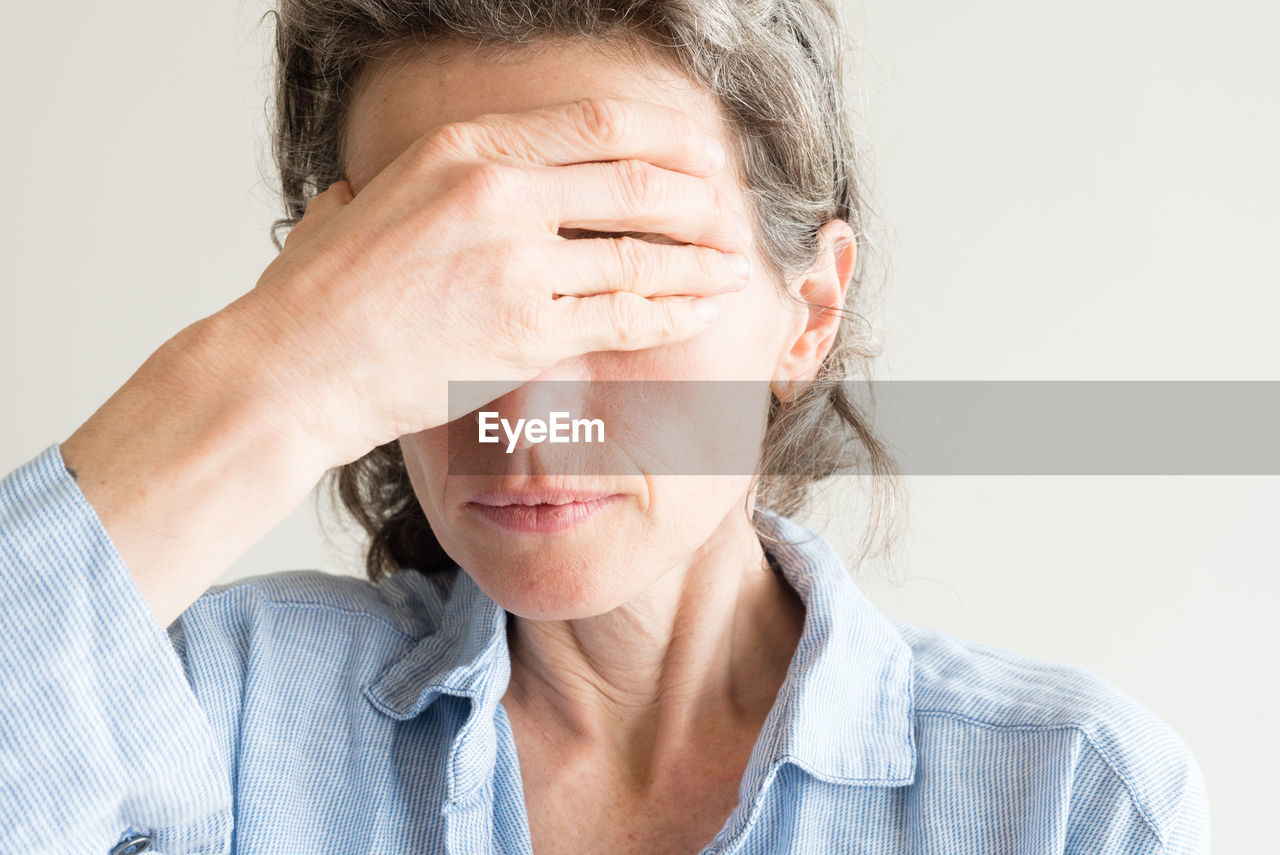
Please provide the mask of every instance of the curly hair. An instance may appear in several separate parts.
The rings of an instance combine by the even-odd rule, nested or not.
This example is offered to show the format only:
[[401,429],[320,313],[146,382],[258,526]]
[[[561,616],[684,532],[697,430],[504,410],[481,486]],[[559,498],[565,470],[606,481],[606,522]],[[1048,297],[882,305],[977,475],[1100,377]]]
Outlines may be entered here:
[[[835,340],[816,377],[786,404],[772,398],[754,487],[756,505],[789,517],[805,510],[815,484],[833,473],[870,474],[874,492],[858,563],[870,554],[878,530],[883,548],[892,546],[886,511],[901,501],[905,486],[895,461],[855,403],[848,381],[857,376],[870,381],[870,361],[879,354],[869,321],[857,310],[869,296],[867,285],[870,210],[862,188],[844,78],[844,27],[832,0],[282,0],[274,11],[276,60],[271,143],[286,215],[272,223],[271,239],[278,252],[284,247],[279,233],[299,222],[311,197],[344,177],[343,138],[348,107],[357,78],[373,59],[459,42],[492,48],[516,47],[549,37],[608,40],[622,49],[653,50],[715,97],[727,118],[740,163],[748,211],[765,267],[784,295],[788,279],[812,266],[818,257],[817,230],[830,219],[844,219],[853,229],[859,252],[851,280]],[[413,490],[398,443],[393,440],[326,474],[327,489],[366,533],[365,572],[373,583],[406,568],[429,574],[457,569],[436,539]],[[769,537],[754,515],[762,540]]]

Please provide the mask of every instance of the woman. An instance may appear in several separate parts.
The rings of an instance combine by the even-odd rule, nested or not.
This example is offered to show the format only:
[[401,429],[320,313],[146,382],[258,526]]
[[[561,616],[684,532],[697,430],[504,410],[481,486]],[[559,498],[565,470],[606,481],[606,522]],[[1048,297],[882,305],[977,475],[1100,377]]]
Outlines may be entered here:
[[[173,337],[82,427],[0,483],[0,619],[5,679],[3,819],[30,832],[26,850],[57,852],[1142,852],[1207,852],[1204,787],[1192,756],[1158,717],[1089,673],[959,641],[888,619],[869,604],[828,544],[791,520],[812,480],[863,453],[882,484],[890,484],[888,459],[837,381],[871,355],[854,326],[863,217],[840,84],[838,17],[823,0],[664,2],[285,0],[277,17],[280,70],[276,149],[292,231],[252,292]],[[665,451],[647,446],[636,403],[610,384],[633,381],[759,380],[755,416],[734,429],[760,450],[758,471],[662,477]],[[529,443],[461,472],[452,439],[477,409],[529,414],[547,380],[594,383],[581,399],[618,430],[633,470],[575,467]],[[333,469],[343,501],[369,531],[368,582],[301,570],[208,586]],[[710,455],[724,437],[691,435]]]

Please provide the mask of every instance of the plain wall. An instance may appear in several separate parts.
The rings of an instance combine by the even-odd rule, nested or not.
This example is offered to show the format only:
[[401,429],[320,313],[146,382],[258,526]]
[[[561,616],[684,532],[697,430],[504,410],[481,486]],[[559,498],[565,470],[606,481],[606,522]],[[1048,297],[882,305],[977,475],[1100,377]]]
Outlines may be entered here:
[[[1278,243],[1280,58],[1271,41],[1280,23],[1276,4],[1092,1],[1065,5],[991,0],[962,4],[867,0],[847,6],[855,35],[859,110],[891,278],[880,321],[886,348],[878,377],[902,379],[1280,380]],[[72,432],[169,336],[249,290],[274,254],[267,227],[278,214],[264,133],[271,25],[259,23],[261,0],[229,4],[60,2],[0,6],[0,54],[6,98],[0,153],[5,169],[0,289],[0,465],[5,473]],[[896,617],[1026,654],[1085,666],[1148,705],[1180,731],[1206,772],[1219,851],[1252,851],[1272,834],[1266,818],[1280,798],[1274,684],[1278,477],[912,477],[909,530],[895,567],[900,584],[863,582],[882,608]],[[299,567],[360,573],[358,546],[308,500],[221,579]],[[838,483],[807,519],[852,553],[862,523]]]

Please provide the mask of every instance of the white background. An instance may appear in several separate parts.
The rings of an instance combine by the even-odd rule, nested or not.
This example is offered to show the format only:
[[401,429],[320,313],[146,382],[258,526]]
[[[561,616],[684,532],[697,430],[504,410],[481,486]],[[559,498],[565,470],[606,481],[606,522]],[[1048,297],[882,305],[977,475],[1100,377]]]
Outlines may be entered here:
[[[982,0],[963,4],[864,0],[847,6],[856,35],[859,107],[892,276],[881,320],[886,351],[878,377],[908,379],[1280,379],[1278,268],[1280,113],[1279,5],[1091,0],[1067,4]],[[272,256],[267,227],[277,214],[265,133],[270,25],[259,23],[263,0],[228,4],[59,2],[0,6],[0,56],[4,85],[2,249],[0,256],[0,469],[5,473],[72,432],[168,337],[250,289]],[[1267,818],[1279,801],[1275,627],[1279,477],[915,477],[907,545],[893,569],[904,579],[896,588],[866,579],[863,584],[887,612],[906,620],[1030,655],[1086,666],[1149,706],[1174,726],[1197,755],[1207,777],[1218,851],[1254,851],[1273,835]],[[359,573],[357,547],[307,501],[221,579],[300,567]],[[851,550],[860,524],[838,487],[809,521]]]

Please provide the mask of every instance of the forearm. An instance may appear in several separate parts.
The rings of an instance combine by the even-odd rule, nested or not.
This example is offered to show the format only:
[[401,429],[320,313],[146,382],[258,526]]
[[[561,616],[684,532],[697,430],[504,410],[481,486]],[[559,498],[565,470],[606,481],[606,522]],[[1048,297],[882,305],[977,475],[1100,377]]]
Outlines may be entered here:
[[301,502],[332,461],[290,411],[278,379],[286,374],[268,361],[288,358],[256,332],[250,315],[240,301],[186,328],[161,346],[109,400],[59,448],[64,461],[107,531],[160,625],[167,626],[241,556]]

